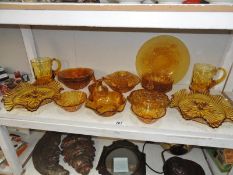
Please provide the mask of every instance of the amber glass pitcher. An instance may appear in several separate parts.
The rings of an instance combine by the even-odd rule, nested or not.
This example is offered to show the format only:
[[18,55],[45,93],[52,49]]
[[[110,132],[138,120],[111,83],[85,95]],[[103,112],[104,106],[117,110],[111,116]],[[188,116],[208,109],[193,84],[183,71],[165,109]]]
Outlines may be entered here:
[[[31,60],[31,63],[35,77],[36,81],[36,84],[45,84],[53,80],[53,79],[56,74],[61,68],[61,64],[60,60],[59,60],[55,58],[43,57],[44,58],[39,58]],[[53,65],[56,61],[57,67],[55,70],[52,69]]]
[[[192,80],[190,87],[191,90],[195,92],[202,93],[208,93],[211,88],[220,83],[226,78],[227,74],[226,70],[225,69],[220,67],[216,67],[210,64],[202,64],[198,63],[194,65]],[[222,72],[222,74],[220,78],[218,79],[214,79],[218,72]]]

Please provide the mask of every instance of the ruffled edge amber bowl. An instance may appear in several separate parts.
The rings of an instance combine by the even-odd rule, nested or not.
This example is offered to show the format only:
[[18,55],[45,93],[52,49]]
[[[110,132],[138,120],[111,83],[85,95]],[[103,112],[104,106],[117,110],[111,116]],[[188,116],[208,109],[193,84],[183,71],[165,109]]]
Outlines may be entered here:
[[60,92],[62,88],[59,82],[53,81],[45,85],[35,85],[28,83],[20,83],[17,87],[6,93],[3,97],[3,101],[5,108],[7,111],[11,111],[14,107],[21,108],[23,107],[32,112],[35,111],[42,105],[52,102],[53,98],[57,96]]
[[133,89],[136,85],[140,83],[140,78],[138,76],[127,71],[118,71],[103,77],[104,82],[113,90],[118,92],[123,93],[127,92]]
[[109,117],[119,112],[123,111],[124,108],[126,103],[126,100],[122,94],[118,92],[114,91],[109,91],[107,87],[102,85],[102,80],[99,80],[89,86],[88,88],[90,92],[90,94],[86,102],[86,107],[93,109],[96,113],[100,115],[105,117]]
[[86,101],[87,97],[86,93],[81,91],[67,91],[60,94],[60,95],[55,98],[54,99],[55,103],[59,106],[63,108],[65,110],[69,112],[74,112],[80,109],[81,105]]
[[233,121],[233,107],[229,100],[228,100],[224,97],[220,95],[213,95],[202,93],[189,92],[188,90],[182,89],[174,94],[173,93],[170,107],[177,107],[179,110],[184,119],[189,120],[193,120],[204,124],[208,124],[210,127],[215,128],[219,127],[223,122],[229,120],[229,121]]
[[94,73],[93,69],[87,68],[68,68],[70,69],[65,69],[58,72],[57,74],[58,80],[64,84],[66,86],[71,89],[72,89],[76,90],[81,89],[85,87],[89,84],[91,80],[95,80]]
[[169,104],[169,99],[167,95],[155,91],[151,91],[144,89],[139,89],[131,92],[131,93],[127,98],[131,104],[131,108],[138,118],[145,123],[150,124],[148,123],[153,123],[166,114],[166,108]]

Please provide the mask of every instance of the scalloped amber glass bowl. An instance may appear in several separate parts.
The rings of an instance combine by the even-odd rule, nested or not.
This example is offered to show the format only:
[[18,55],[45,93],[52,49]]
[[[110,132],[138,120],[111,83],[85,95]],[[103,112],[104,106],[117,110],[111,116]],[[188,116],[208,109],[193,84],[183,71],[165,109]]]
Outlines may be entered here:
[[131,90],[140,82],[140,78],[137,76],[127,71],[118,71],[104,77],[103,79],[106,84],[113,90],[118,92],[123,93],[127,92]]
[[149,91],[144,89],[140,89],[132,92],[131,93],[128,97],[128,99],[132,106],[131,107],[132,111],[136,114],[139,119],[145,123],[152,123],[156,121],[158,119],[162,117],[166,114],[166,108],[169,104],[169,100],[167,96],[165,94],[154,91]]
[[91,80],[94,80],[94,71],[92,69],[88,68],[69,68],[71,69],[66,69],[58,72],[57,77],[58,75],[58,80],[68,87],[69,88],[76,90],[81,89],[85,87],[89,84]]
[[85,101],[86,101],[87,97],[86,93],[79,91],[69,91],[61,93],[58,97],[54,99],[55,103],[67,111],[72,112],[77,111]]
[[225,98],[224,96],[220,95],[212,95],[204,93],[200,93],[190,92],[185,89],[181,89],[183,90],[180,90],[174,94],[172,96],[170,107],[174,107],[178,108],[180,112],[184,119],[189,120],[193,120],[204,124],[208,124],[210,127],[215,128],[219,127],[224,121],[233,121],[233,107],[230,101]]
[[90,94],[86,103],[86,107],[93,109],[98,114],[102,116],[107,117],[111,116],[119,112],[123,111],[123,110],[125,106],[126,100],[122,94],[118,92],[114,91],[109,91],[107,87],[102,85],[102,81],[97,81],[97,82],[89,86],[89,88]]

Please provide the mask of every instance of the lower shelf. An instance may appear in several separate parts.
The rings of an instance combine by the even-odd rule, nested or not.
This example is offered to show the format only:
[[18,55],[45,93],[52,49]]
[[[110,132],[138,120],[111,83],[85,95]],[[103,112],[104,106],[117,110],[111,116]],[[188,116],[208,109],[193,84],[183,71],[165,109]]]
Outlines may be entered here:
[[[158,171],[162,171],[163,161],[162,163],[161,152],[163,151],[162,147],[158,144],[147,144],[145,147],[146,159],[147,163],[153,168]],[[182,156],[181,157],[192,160],[196,162],[202,166],[205,171],[205,175],[212,175],[206,160],[202,151],[202,149],[194,147],[189,153]],[[92,170],[90,171],[89,175],[99,175],[95,168],[97,166],[100,156],[102,152],[103,146],[106,146],[111,145],[114,140],[113,139],[101,138],[97,137],[99,138],[94,138],[96,151],[96,154],[94,162],[94,166]],[[26,165],[25,168],[25,174],[23,175],[41,175],[35,169],[31,158]],[[79,175],[72,167],[65,163],[63,161],[62,157],[60,157],[60,164],[66,169],[70,171],[70,175]],[[133,140],[133,143],[137,144],[139,148],[139,150],[142,150],[143,144],[145,142],[134,142]],[[147,175],[155,175],[158,174],[153,172],[149,169],[147,169]],[[172,156],[170,153],[166,152],[165,154],[165,158],[167,159]]]
[[[26,164],[26,163],[32,152],[35,146],[38,141],[44,134],[44,132],[38,131],[32,131],[30,135],[22,135],[24,142],[25,140],[28,144],[28,145],[27,149],[19,156],[19,159],[22,165]],[[11,170],[8,165],[7,167],[3,168],[0,168],[0,174],[11,174]]]

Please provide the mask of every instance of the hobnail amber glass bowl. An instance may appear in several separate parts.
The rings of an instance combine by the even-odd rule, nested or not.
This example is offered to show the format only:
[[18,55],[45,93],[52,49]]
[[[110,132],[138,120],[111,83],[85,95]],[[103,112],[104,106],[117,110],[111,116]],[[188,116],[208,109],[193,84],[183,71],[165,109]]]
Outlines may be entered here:
[[94,76],[94,71],[92,69],[88,68],[69,68],[71,69],[66,69],[58,72],[57,77],[58,75],[58,80],[68,87],[69,88],[76,90],[81,89],[87,86],[90,82],[90,81],[95,79]]
[[61,93],[60,96],[59,96],[54,99],[55,103],[67,111],[72,112],[77,111],[85,101],[86,101],[87,97],[86,93],[79,91],[68,91]]
[[152,123],[156,121],[158,119],[162,117],[166,114],[166,108],[169,104],[169,100],[167,96],[165,94],[154,91],[150,91],[145,89],[140,89],[132,92],[131,93],[128,97],[128,99],[132,106],[131,107],[132,111],[136,114],[139,119],[146,123]]
[[123,93],[127,92],[131,90],[140,82],[140,78],[137,76],[127,71],[118,71],[104,77],[103,79],[106,84],[113,90],[118,92]]
[[97,81],[97,82],[89,86],[90,95],[86,103],[86,107],[88,107],[94,110],[95,110],[96,113],[102,116],[108,117],[114,115],[115,113],[123,111],[126,101],[124,97],[121,93],[114,91],[109,91],[107,87],[102,85],[102,81]]

